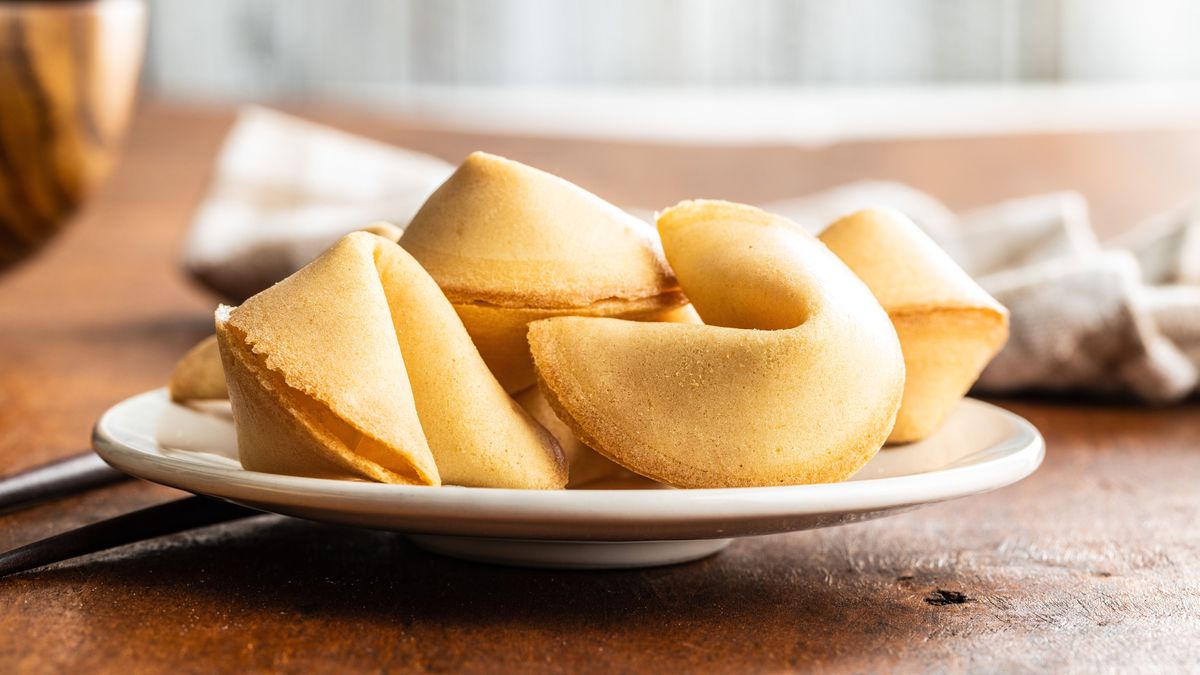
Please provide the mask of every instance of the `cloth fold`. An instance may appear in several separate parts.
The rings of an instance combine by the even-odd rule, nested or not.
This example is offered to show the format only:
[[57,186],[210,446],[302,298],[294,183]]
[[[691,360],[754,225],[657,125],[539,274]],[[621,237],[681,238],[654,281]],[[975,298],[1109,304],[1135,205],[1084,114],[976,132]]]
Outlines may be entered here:
[[406,224],[432,191],[453,172],[454,166],[434,157],[394,147],[257,106],[243,107],[219,154],[207,194],[191,222],[183,256],[184,266],[198,281],[229,299],[241,300],[294,272],[349,232],[379,220]]
[[[1200,385],[1200,206],[1193,205],[1161,215],[1109,242],[1099,242],[1091,225],[1085,198],[1074,191],[1035,195],[956,214],[932,196],[905,185],[886,181],[860,181],[814,194],[760,205],[815,232],[848,212],[867,207],[891,207],[908,214],[1011,312],[1011,339],[977,382],[977,392],[1000,393],[1033,390],[1131,396],[1149,403],[1169,403],[1193,394]],[[382,219],[404,226],[432,191],[454,170],[442,160],[362,138],[262,108],[252,107],[243,109],[220,154],[209,193],[193,219],[184,253],[184,266],[199,281],[229,299],[240,300],[297,270],[345,233]]]

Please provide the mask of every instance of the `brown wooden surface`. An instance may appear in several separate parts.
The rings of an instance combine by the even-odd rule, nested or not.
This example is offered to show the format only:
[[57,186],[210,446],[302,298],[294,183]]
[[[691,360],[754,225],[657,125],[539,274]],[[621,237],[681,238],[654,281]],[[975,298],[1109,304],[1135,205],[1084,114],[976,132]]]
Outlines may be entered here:
[[[457,562],[420,552],[398,535],[341,529],[271,516],[142,544],[0,580],[0,671],[430,670],[737,671],[819,667],[829,671],[1061,670],[1185,669],[1200,666],[1200,405],[1150,410],[1111,404],[1028,399],[1002,402],[1042,428],[1049,447],[1045,466],[1029,480],[998,492],[849,527],[739,541],[712,559],[677,567],[606,573],[528,571]],[[213,299],[187,284],[177,265],[180,242],[230,114],[150,108],[139,115],[120,170],[70,229],[39,258],[0,279],[0,473],[20,469],[86,447],[91,423],[110,403],[165,382],[173,361],[210,329]],[[871,143],[818,149],[742,148],[700,149],[473,136],[432,131],[375,116],[302,111],[326,122],[456,160],[472,149],[485,148],[559,172],[622,204],[656,207],[697,196],[753,200],[779,198],[861,177],[904,179],[960,208],[1036,191],[1075,187],[1090,197],[1100,229],[1111,233],[1200,189],[1200,131]],[[58,531],[180,495],[168,489],[135,482],[0,518],[0,548],[15,546]]]

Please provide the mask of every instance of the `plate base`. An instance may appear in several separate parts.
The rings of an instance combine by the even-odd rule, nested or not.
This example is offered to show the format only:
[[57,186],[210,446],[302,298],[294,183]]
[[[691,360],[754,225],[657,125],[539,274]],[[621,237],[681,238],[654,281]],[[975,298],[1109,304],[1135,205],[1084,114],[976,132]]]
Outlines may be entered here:
[[689,562],[715,554],[730,544],[731,539],[608,542],[531,540],[426,535],[407,535],[420,548],[446,556],[470,561],[511,566],[562,569],[621,569],[651,567]]

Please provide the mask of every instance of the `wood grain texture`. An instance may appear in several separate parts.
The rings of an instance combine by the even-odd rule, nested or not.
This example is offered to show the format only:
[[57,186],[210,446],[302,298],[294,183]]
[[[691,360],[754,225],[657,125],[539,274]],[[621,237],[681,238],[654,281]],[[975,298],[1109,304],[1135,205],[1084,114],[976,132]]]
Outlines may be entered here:
[[144,41],[144,8],[140,0],[111,0],[102,2],[44,3],[0,3],[0,270],[25,256],[54,235],[112,166],[132,107]]
[[[653,672],[815,669],[836,672],[909,671],[1180,671],[1195,667],[1200,637],[1200,404],[1152,410],[1107,403],[1029,399],[998,402],[1031,419],[1047,436],[1047,463],[1028,480],[998,492],[849,527],[739,541],[712,559],[677,567],[604,573],[532,571],[475,565],[422,553],[397,535],[344,529],[270,516],[144,543],[0,580],[0,670],[7,672],[434,671]],[[0,279],[0,473],[24,468],[83,447],[92,421],[113,401],[165,382],[174,360],[209,330],[213,300],[187,284],[176,263],[185,223],[204,186],[210,160],[231,118],[227,113],[151,108],[139,115],[123,165],[71,228],[38,259]],[[619,202],[657,207],[691,195],[762,201],[862,177],[904,179],[961,207],[1035,191],[1076,186],[1092,199],[1101,230],[1109,233],[1189,195],[1200,182],[1200,130],[1129,134],[875,143],[806,150],[783,148],[677,148],[475,136],[444,132],[368,115],[301,110],[327,122],[455,160],[480,147],[560,172]],[[16,546],[89,521],[181,496],[168,488],[134,482],[0,518],[0,547]]]

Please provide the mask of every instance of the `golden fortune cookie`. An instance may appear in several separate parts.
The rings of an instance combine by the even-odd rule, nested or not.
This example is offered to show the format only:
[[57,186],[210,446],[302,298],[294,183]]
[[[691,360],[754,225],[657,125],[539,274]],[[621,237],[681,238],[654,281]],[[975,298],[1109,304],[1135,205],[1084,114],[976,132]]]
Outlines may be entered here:
[[[228,399],[228,393],[216,336],[211,335],[195,345],[177,363],[170,378],[168,389],[171,399],[179,404],[191,401]],[[379,221],[361,229],[396,242],[402,234],[402,229],[388,222]]]
[[564,179],[501,157],[476,151],[467,158],[452,176],[430,196],[405,230],[400,242],[438,283],[455,308],[484,359],[506,390],[515,394],[536,382],[526,340],[527,325],[534,320],[567,315],[620,317],[642,321],[676,320],[686,300],[662,257],[652,227]]
[[568,425],[560,420],[554,412],[538,387],[534,386],[515,395],[514,399],[537,421],[545,427],[558,441],[567,460],[569,471],[568,488],[578,487],[618,478],[624,479],[630,476],[627,470],[591,449],[578,439]]
[[228,394],[216,336],[212,334],[191,348],[175,366],[168,385],[168,391],[172,401],[179,402],[228,398]]
[[935,432],[1008,338],[1008,311],[986,292],[910,219],[893,210],[872,209],[856,212],[832,224],[818,237],[866,283],[893,321],[904,355],[907,375],[904,395],[894,428],[888,440],[892,443],[917,441]]
[[658,224],[665,254],[705,325],[630,322],[611,318],[561,317],[531,323],[529,340],[540,384],[551,406],[588,446],[635,472],[678,487],[722,487],[783,485],[841,481],[851,476],[879,450],[892,429],[904,386],[904,360],[893,325],[866,285],[820,242],[784,219],[752,207],[724,202],[684,202],[659,215]]
[[393,242],[362,231],[348,235],[306,267],[235,308],[222,307],[217,313],[217,335],[236,425],[241,462],[247,469],[296,475],[355,476],[383,482],[544,489],[564,487],[568,475],[558,442],[505,393],[483,362],[454,311],[433,280],[410,255]]

